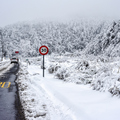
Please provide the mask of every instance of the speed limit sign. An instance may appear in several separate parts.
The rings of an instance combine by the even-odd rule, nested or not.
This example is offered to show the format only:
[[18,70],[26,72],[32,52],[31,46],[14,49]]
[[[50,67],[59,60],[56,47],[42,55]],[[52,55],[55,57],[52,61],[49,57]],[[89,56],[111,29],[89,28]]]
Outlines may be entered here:
[[44,45],[40,47],[39,50],[40,54],[43,55],[43,78],[44,76],[44,68],[45,70],[44,63],[44,54],[45,56],[48,52],[49,51],[47,46]]
[[40,47],[39,50],[40,54],[42,55],[46,55],[48,52],[49,51],[47,46],[44,45]]

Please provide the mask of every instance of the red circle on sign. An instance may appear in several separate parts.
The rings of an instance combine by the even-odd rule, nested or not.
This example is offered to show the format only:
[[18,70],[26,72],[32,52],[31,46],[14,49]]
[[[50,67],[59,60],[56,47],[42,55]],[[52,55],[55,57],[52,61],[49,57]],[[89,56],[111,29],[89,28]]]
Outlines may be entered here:
[[40,54],[42,55],[46,55],[49,51],[48,47],[44,45],[40,47],[39,50]]

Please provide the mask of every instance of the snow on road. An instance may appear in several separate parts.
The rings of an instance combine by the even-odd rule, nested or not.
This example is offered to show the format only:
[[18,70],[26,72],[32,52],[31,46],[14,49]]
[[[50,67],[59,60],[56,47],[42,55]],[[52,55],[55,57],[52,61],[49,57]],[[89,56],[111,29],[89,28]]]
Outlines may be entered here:
[[5,60],[1,62],[0,63],[0,77],[2,75],[7,71],[14,66],[14,64],[10,64],[10,60]]
[[46,70],[45,73],[45,78],[42,77],[42,71],[40,68],[40,67],[30,65],[29,67],[28,65],[28,72],[30,75],[29,77],[36,93],[39,94],[43,94],[42,98],[47,106],[48,112],[49,110],[50,118],[52,120],[119,120],[120,118],[119,114],[120,108],[120,102],[119,98],[115,97],[111,97],[110,93],[106,92],[105,93],[103,92],[93,91],[90,87],[89,85],[79,85],[72,83],[68,83],[61,80],[57,79],[54,78],[53,75],[48,74]]

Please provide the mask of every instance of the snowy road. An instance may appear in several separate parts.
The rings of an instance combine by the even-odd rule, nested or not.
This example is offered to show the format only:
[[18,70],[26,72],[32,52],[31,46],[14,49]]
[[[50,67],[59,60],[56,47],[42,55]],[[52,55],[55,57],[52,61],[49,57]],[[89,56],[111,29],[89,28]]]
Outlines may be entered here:
[[15,81],[17,77],[17,75],[16,75],[19,69],[19,65],[17,64],[10,64],[9,67],[8,66],[6,70],[5,68],[4,74],[3,72],[1,76],[0,74],[0,83],[5,82],[3,83],[7,82],[6,83],[10,82],[10,86],[8,87],[7,85],[4,87],[3,88],[1,84],[0,93],[0,120],[24,120],[22,114],[19,113],[21,112],[20,109],[21,111],[20,106],[19,99],[17,93],[17,88],[15,82]]
[[[72,83],[67,83],[61,80],[53,78],[53,75],[51,75],[47,73],[45,74],[45,78],[42,78],[42,70],[39,68],[35,66],[29,66],[28,71],[31,75],[36,73],[40,73],[40,75],[38,75],[31,77],[31,78],[33,85],[37,92],[41,93],[41,91],[45,94],[43,95],[48,97],[48,101],[46,99],[47,106],[51,102],[47,102],[50,101],[51,101],[53,106],[56,111],[61,111],[62,113],[60,114],[64,114],[63,117],[59,118],[58,116],[57,120],[118,120],[120,119],[119,115],[120,107],[120,102],[119,98],[115,97],[111,97],[110,93],[106,93],[102,92],[94,91],[87,85],[79,85]],[[52,117],[51,116],[51,120],[56,120],[56,118]],[[56,113],[51,113],[54,114],[58,114]],[[48,107],[48,111],[50,108]]]

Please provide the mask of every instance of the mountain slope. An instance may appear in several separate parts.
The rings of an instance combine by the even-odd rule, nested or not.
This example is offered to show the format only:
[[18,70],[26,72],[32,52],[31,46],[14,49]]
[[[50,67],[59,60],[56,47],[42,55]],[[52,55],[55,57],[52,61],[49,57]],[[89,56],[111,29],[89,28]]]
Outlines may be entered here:
[[113,57],[118,56],[120,56],[120,21],[116,22],[113,22],[107,29],[100,33],[103,33],[101,34],[100,34],[92,41],[90,43],[87,47],[86,51],[85,49],[85,54],[93,54],[95,55],[102,54]]
[[47,45],[49,48],[49,54],[53,53],[62,54],[66,52],[70,52],[72,53],[76,51],[77,50],[81,50],[81,51],[86,48],[86,46],[90,41],[94,39],[101,33],[105,26],[106,25],[102,22],[97,23],[99,22],[89,21],[90,22],[83,21],[79,21],[81,22],[62,23],[51,23],[53,22],[47,23],[23,23],[25,22],[7,26],[4,29],[3,27],[2,35],[4,43],[4,48],[8,55],[13,55],[16,50],[20,52],[19,54],[23,56],[37,56],[39,55],[39,51],[38,50],[41,45]]

